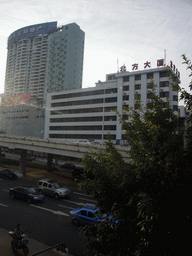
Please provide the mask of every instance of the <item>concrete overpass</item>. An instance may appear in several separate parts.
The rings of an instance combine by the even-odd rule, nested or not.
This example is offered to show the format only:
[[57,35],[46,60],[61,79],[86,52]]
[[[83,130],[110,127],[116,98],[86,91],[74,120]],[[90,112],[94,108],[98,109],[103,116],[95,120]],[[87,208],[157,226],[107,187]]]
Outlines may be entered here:
[[[40,139],[31,137],[24,137],[14,136],[0,135],[0,147],[6,147],[10,149],[20,149],[21,151],[20,171],[24,173],[25,173],[26,163],[26,159],[27,151],[42,152],[46,153],[48,154],[47,161],[47,169],[51,171],[52,165],[52,159],[53,155],[58,155],[72,157],[80,158],[81,159],[87,152],[91,155],[93,155],[100,150],[105,154],[105,150],[100,147],[102,146],[97,146],[91,145],[93,146],[76,145],[70,144],[63,140],[44,139]],[[129,157],[126,151],[128,149],[126,148],[118,147],[118,151],[120,152],[123,157],[124,161],[129,161]]]

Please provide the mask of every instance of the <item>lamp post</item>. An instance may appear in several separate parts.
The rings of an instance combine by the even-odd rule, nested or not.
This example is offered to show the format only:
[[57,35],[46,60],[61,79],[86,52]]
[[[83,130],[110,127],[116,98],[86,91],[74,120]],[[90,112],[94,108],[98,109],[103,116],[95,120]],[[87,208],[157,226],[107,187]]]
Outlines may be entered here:
[[104,93],[103,102],[103,106],[102,119],[102,147],[103,149],[104,139],[104,117],[105,103],[105,87],[104,89]]

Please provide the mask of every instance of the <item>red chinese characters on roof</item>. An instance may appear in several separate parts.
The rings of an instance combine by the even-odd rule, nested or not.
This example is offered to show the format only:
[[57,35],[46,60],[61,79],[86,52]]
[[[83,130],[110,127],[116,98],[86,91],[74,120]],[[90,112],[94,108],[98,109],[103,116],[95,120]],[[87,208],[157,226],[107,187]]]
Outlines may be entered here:
[[[179,79],[180,77],[180,73],[176,67],[173,63],[174,62],[170,61],[170,67],[174,72],[177,76]],[[160,67],[165,66],[165,60],[163,59],[158,59],[157,62],[157,67]],[[149,68],[151,68],[151,62],[147,61],[144,64],[144,69]],[[136,63],[132,64],[132,71],[137,70],[138,70],[139,65],[137,64],[139,63]],[[126,72],[126,68],[125,63],[122,67],[121,65],[120,71],[122,72]]]
[[149,68],[151,67],[151,62],[146,61],[144,64],[144,68],[150,67]]
[[122,67],[121,65],[120,71],[122,72],[126,72],[126,68],[125,63]]
[[132,70],[138,70],[138,63],[134,63],[136,64],[132,64]]
[[164,66],[164,59],[161,59],[157,60],[157,67],[162,66]]

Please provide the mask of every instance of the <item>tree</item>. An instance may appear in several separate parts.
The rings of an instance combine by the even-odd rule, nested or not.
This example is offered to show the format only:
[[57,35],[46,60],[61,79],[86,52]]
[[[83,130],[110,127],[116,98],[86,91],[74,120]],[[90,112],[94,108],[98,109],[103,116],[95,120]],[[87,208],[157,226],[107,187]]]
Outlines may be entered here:
[[[113,217],[107,221],[97,225],[82,227],[81,232],[87,239],[86,251],[88,255],[137,255],[150,256],[154,255],[158,256],[171,255],[188,255],[191,242],[188,238],[192,235],[191,214],[192,205],[191,196],[191,173],[187,167],[186,156],[186,151],[183,145],[183,138],[182,133],[178,132],[179,119],[168,105],[164,108],[160,99],[155,93],[155,85],[151,80],[151,96],[149,104],[146,107],[142,106],[142,102],[138,101],[139,110],[127,109],[127,113],[129,120],[127,123],[120,115],[120,121],[123,125],[125,131],[125,135],[129,145],[130,162],[126,163],[113,145],[110,140],[106,144],[106,150],[105,154],[99,153],[93,157],[88,154],[83,158],[86,173],[93,174],[89,176],[85,174],[85,179],[81,182],[80,187],[95,197],[102,212],[111,213]],[[117,217],[120,220],[118,225],[114,225],[114,221]]]
[[[184,100],[185,105],[188,110],[192,110],[192,96],[188,91],[183,88],[179,88],[181,95],[180,99],[183,100]],[[182,55],[183,60],[183,64],[186,64],[187,65],[187,69],[190,70],[190,74],[189,77],[192,77],[192,65],[191,61],[187,58],[185,54]],[[192,80],[189,84],[189,89],[192,90]]]
[[[187,118],[186,116],[186,127],[185,140],[187,141],[186,146],[186,153],[188,156],[188,163],[191,167],[191,163],[192,145],[192,128],[191,124],[192,120],[192,94],[183,88],[179,88],[180,94],[181,94],[180,99],[184,101],[186,108],[187,111],[189,111],[189,114]],[[192,77],[192,65],[191,61],[187,58],[185,54],[182,55],[183,60],[183,64],[187,65],[187,67],[186,69],[190,71],[190,73],[189,77]],[[192,90],[192,79],[189,84],[189,89]]]
[[[185,162],[188,166],[187,169],[190,169],[191,167],[192,161],[191,163],[192,145],[192,128],[191,124],[192,120],[192,94],[184,88],[182,88],[180,87],[176,78],[173,73],[170,72],[170,69],[167,69],[167,71],[172,79],[172,86],[179,91],[180,95],[180,100],[183,100],[185,105],[185,108],[188,113],[189,114],[185,116],[185,128],[184,139],[186,143],[185,144]],[[182,64],[184,64],[188,67],[186,69],[190,71],[189,77],[192,77],[192,65],[191,61],[187,58],[185,54],[182,54],[182,58],[183,60]],[[192,90],[192,79],[189,84],[189,90]]]

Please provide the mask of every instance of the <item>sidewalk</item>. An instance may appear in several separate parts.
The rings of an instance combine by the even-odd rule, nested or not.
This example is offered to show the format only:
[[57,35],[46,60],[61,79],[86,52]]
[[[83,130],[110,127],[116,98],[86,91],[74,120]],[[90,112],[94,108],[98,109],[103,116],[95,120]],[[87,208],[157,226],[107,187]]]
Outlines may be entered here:
[[[18,250],[18,253],[15,254],[12,249],[11,247],[11,243],[12,237],[10,237],[8,233],[9,231],[0,227],[0,255],[3,256],[13,256],[17,255],[18,256],[22,256],[24,255],[22,250]],[[29,236],[29,245],[28,243],[29,251],[29,256],[39,252],[45,250],[49,248],[49,246],[48,246],[33,239],[32,240]],[[38,255],[47,256],[58,256],[60,255],[65,256],[66,254],[61,252],[57,252],[56,249],[51,249],[51,250],[40,254]],[[73,256],[70,254],[68,254],[68,256]]]

